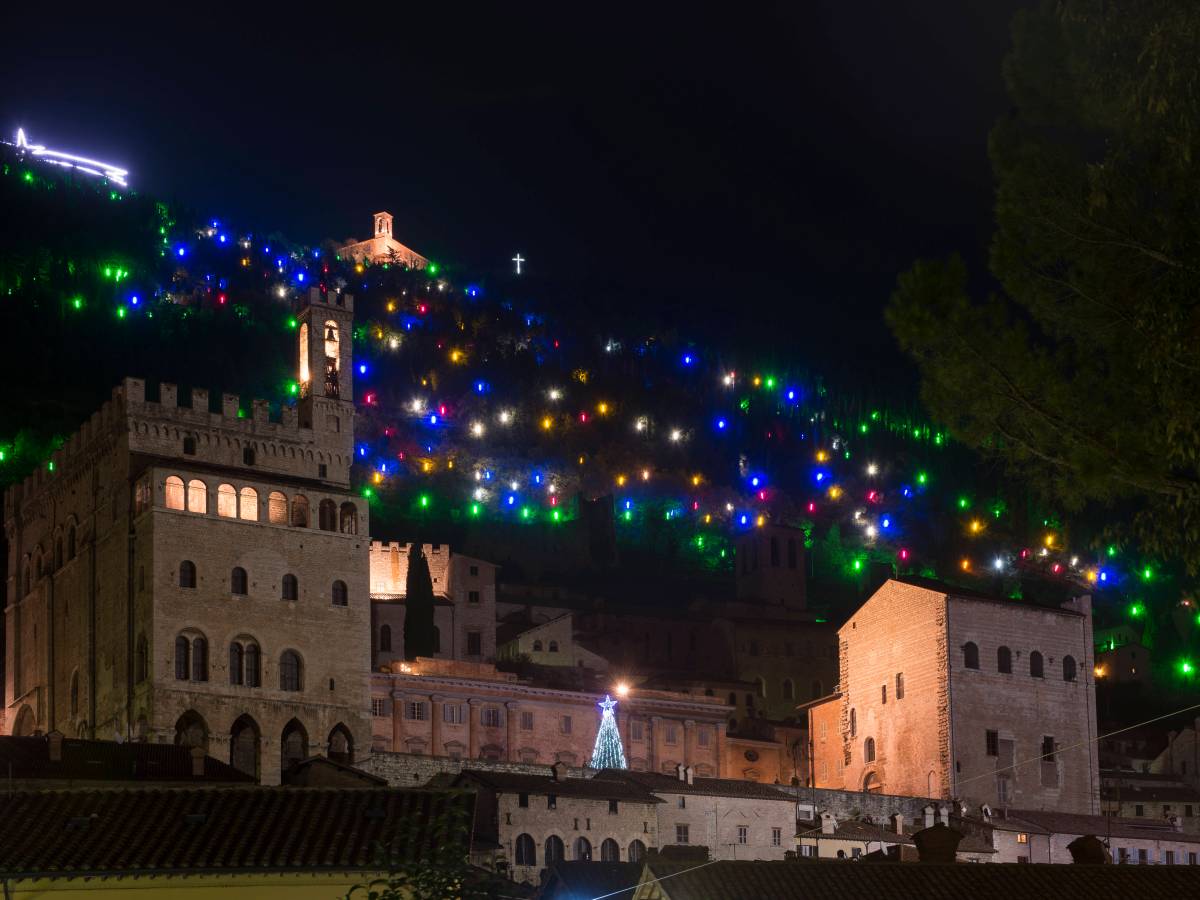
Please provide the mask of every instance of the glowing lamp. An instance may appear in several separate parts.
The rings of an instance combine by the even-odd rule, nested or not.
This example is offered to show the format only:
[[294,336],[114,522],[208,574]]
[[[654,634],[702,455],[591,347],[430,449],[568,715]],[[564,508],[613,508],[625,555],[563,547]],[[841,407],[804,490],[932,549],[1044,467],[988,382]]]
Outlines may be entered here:
[[719,418],[716,423],[717,430],[725,430],[727,426],[727,421],[723,418]]
[[367,375],[367,368],[368,368],[366,363],[362,363],[358,366],[360,375]]
[[898,554],[900,561],[907,561],[909,557],[909,552],[906,548],[901,548]]
[[1004,566],[1004,562],[1002,558],[998,557],[994,560],[993,565],[994,569],[998,571],[1002,570]]
[[868,476],[874,476],[878,474],[878,466],[873,463],[868,465],[867,470]]
[[651,474],[649,469],[643,469],[641,473],[641,479],[644,481],[649,481]]
[[960,566],[963,571],[970,571],[970,561],[964,557],[961,561]]

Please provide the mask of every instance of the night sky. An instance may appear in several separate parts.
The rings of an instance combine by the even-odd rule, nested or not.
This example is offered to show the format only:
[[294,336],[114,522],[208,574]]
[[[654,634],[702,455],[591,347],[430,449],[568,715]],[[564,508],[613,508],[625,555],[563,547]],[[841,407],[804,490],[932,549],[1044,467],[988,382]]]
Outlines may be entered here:
[[986,153],[987,130],[1008,109],[1000,70],[1016,0],[929,0],[916,4],[806,0],[771,12],[722,6],[719,14],[680,5],[678,15],[604,7],[570,10],[510,6],[434,19],[411,13],[381,21],[368,14],[370,5],[223,20],[202,5],[137,19],[52,17],[34,4],[10,13],[0,56],[0,131],[23,126],[34,140],[128,165],[134,188],[184,203],[200,212],[304,241],[368,236],[373,211],[392,210],[397,238],[434,259],[500,273],[517,250],[529,260],[530,285],[554,285],[541,301],[604,310],[638,324],[674,323],[683,333],[722,334],[786,349],[814,366],[909,378],[880,316],[897,275],[916,258],[958,251],[982,265],[990,229],[991,179]]

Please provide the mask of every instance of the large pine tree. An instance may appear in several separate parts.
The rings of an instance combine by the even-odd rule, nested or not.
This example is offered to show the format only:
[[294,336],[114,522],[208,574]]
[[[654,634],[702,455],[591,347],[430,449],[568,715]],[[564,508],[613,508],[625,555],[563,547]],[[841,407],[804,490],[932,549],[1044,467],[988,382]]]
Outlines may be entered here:
[[433,656],[436,650],[434,614],[434,596],[428,562],[423,553],[419,542],[415,542],[409,559],[406,582],[404,637],[405,656],[407,660]]

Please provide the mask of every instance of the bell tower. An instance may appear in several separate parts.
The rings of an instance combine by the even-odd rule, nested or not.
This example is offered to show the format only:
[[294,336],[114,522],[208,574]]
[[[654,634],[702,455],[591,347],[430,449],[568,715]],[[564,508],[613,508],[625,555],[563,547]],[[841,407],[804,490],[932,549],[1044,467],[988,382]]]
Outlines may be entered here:
[[300,397],[298,407],[299,425],[315,432],[341,436],[348,451],[352,453],[354,412],[352,356],[353,326],[353,296],[344,293],[324,292],[319,288],[313,287],[299,309],[298,374]]
[[392,238],[393,215],[385,211],[376,213],[374,217],[375,224],[374,235],[377,238]]

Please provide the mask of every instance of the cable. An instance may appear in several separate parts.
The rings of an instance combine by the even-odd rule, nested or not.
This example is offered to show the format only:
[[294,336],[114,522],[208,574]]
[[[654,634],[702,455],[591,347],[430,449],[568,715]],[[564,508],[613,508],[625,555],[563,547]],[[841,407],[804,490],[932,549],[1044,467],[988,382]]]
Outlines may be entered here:
[[959,786],[981,778],[993,777],[997,773],[1044,760],[1060,752],[1064,753],[1084,747],[1110,737],[1194,710],[1200,709],[1200,704],[1195,704],[1139,723],[1121,728],[1075,744],[1060,748],[1056,748],[1052,753],[1041,755],[963,779],[956,780]]
[[659,878],[655,878],[645,882],[640,882],[630,887],[620,889],[592,898],[592,900],[601,900],[621,894],[627,891],[635,891],[643,884],[655,883],[711,865],[722,860],[712,859],[702,864],[685,869]]

